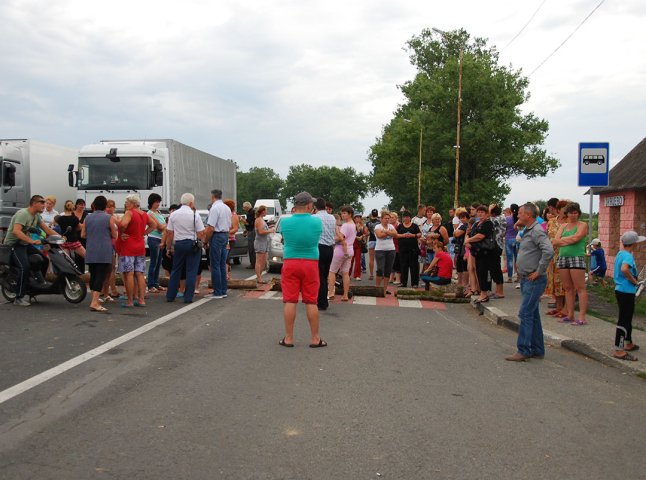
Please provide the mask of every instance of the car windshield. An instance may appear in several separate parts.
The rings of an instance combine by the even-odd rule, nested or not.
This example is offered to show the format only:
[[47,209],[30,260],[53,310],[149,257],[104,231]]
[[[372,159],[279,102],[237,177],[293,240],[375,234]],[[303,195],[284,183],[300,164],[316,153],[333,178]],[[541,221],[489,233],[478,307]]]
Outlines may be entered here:
[[147,157],[121,157],[120,162],[113,162],[107,158],[103,157],[79,157],[79,166],[78,187],[84,189],[143,190],[149,188],[149,182],[151,174],[151,158]]

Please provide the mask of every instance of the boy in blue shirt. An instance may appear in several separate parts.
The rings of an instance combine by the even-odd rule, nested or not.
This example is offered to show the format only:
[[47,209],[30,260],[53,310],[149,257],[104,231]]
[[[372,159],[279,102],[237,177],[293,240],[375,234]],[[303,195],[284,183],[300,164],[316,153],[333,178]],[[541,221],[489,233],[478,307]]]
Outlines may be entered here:
[[605,286],[604,280],[607,268],[605,253],[598,238],[594,238],[590,244],[591,250],[589,255],[591,258],[591,268],[590,272],[592,279],[600,279],[601,286]]
[[632,319],[634,311],[636,293],[638,288],[637,269],[633,255],[636,244],[646,240],[645,236],[639,236],[635,231],[628,231],[622,235],[621,240],[624,248],[617,255],[614,265],[614,271],[615,293],[618,305],[618,321],[616,331],[614,357],[622,360],[633,361],[638,359],[629,353],[640,348],[634,344],[631,337],[632,331]]

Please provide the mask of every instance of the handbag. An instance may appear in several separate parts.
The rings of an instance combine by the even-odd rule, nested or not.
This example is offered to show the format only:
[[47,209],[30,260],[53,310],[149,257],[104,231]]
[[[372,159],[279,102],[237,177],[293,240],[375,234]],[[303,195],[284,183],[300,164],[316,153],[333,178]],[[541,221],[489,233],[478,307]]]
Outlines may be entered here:
[[196,237],[196,238],[193,243],[192,248],[192,249],[194,253],[201,252],[204,246],[203,242],[201,239],[197,238],[196,223],[196,217],[197,213],[195,211],[194,214],[194,230]]

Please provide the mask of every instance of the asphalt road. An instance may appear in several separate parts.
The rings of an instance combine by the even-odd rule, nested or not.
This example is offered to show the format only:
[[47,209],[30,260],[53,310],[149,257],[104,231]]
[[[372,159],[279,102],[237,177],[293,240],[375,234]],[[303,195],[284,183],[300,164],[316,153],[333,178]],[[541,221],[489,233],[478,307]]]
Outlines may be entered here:
[[[531,478],[606,479],[643,478],[646,469],[644,381],[565,351],[549,348],[546,359],[513,365],[502,358],[514,351],[515,335],[477,317],[470,306],[448,305],[445,311],[335,304],[321,316],[321,335],[330,345],[322,350],[307,348],[309,337],[303,309],[299,309],[295,349],[282,348],[276,343],[282,336],[282,306],[280,301],[242,298],[235,292],[227,299],[210,301],[0,404],[0,479],[172,478],[292,479],[410,479]],[[10,305],[0,306],[1,391],[183,306],[152,297],[141,313],[92,316],[86,309],[43,298],[41,305],[20,310]],[[234,276],[249,276],[251,272],[237,267]]]

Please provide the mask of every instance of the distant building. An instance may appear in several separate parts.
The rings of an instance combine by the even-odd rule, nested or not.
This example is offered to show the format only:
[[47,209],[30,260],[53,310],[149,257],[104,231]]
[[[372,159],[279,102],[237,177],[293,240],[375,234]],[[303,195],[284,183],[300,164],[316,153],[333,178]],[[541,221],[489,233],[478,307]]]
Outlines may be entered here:
[[[618,163],[610,170],[609,185],[605,187],[596,187],[592,189],[593,193],[599,195],[599,238],[605,251],[608,265],[607,276],[612,276],[615,257],[621,248],[620,238],[622,233],[629,230],[634,230],[640,235],[646,235],[646,137]],[[646,264],[646,242],[638,245],[634,255],[639,269]]]

